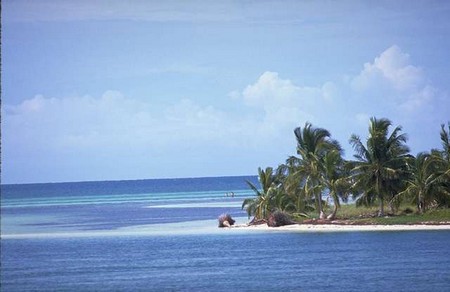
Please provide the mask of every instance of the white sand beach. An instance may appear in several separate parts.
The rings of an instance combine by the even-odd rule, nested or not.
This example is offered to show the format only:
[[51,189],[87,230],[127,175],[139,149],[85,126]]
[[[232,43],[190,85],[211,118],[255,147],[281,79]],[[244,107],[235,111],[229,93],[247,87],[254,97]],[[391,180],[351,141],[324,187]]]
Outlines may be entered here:
[[333,224],[296,224],[278,227],[270,227],[266,224],[254,225],[247,225],[247,217],[236,217],[236,225],[226,228],[218,228],[217,220],[205,220],[160,224],[140,225],[120,228],[111,230],[82,230],[65,232],[61,231],[46,233],[36,233],[30,232],[9,234],[1,233],[1,239],[40,238],[62,238],[85,237],[101,237],[110,236],[114,237],[129,236],[154,236],[183,235],[202,235],[225,234],[249,234],[263,232],[295,232],[302,233],[325,232],[351,232],[390,231],[443,230],[450,230],[450,223],[439,225],[424,225],[420,224],[412,225],[355,225]]
[[406,225],[355,225],[333,224],[297,224],[289,225],[278,227],[270,227],[266,224],[254,225],[237,225],[228,229],[243,229],[263,231],[294,232],[340,232],[363,231],[402,231],[425,230],[450,230],[450,222],[449,224],[435,225],[420,224]]

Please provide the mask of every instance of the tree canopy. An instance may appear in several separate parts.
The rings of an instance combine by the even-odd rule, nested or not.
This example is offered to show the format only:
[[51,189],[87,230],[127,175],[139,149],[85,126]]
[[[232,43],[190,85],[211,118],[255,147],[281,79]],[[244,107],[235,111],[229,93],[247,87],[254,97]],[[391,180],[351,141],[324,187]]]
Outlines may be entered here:
[[[339,142],[333,138],[328,130],[314,126],[308,122],[302,127],[294,128],[294,135],[297,143],[296,156],[291,156],[276,168],[268,167],[264,169],[258,168],[259,187],[247,182],[256,195],[243,201],[242,208],[247,210],[249,217],[254,216],[254,219],[267,219],[274,211],[285,211],[302,216],[314,209],[320,219],[334,219],[342,202],[347,202],[351,194],[357,206],[379,206],[378,216],[384,216],[386,203],[393,210],[403,202],[414,203],[417,207],[417,211],[421,213],[431,208],[442,207],[450,207],[450,122],[447,128],[442,124],[440,135],[443,149],[433,149],[428,152],[420,152],[416,157],[411,155],[407,142],[408,138],[400,126],[393,127],[392,121],[385,118],[378,119],[374,117],[369,122],[367,139],[363,141],[358,135],[352,134],[349,141],[354,150],[354,160],[345,160]],[[324,207],[333,205],[333,211],[326,216]]]

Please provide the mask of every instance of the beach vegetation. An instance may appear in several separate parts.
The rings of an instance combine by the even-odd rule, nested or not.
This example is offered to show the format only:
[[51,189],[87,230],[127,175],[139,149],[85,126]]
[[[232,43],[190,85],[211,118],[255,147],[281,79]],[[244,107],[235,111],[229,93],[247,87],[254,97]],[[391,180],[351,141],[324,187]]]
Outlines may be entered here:
[[408,164],[409,177],[406,180],[406,188],[394,196],[393,201],[401,201],[401,199],[410,201],[416,206],[419,213],[423,213],[428,208],[435,203],[435,195],[441,191],[440,175],[439,171],[435,171],[439,168],[440,161],[437,156],[424,152],[423,152],[412,158]]
[[339,144],[336,140],[331,139],[331,134],[327,129],[313,127],[310,123],[306,123],[303,128],[299,127],[294,130],[297,143],[297,153],[299,156],[296,170],[292,175],[294,180],[299,181],[303,187],[305,195],[314,201],[316,209],[321,219],[325,219],[325,214],[323,211],[323,204],[322,193],[327,184],[324,184],[326,173],[325,158],[333,156],[337,162],[341,154],[342,150]]
[[386,200],[390,200],[401,182],[400,178],[406,171],[406,167],[409,156],[409,149],[406,145],[407,138],[406,134],[401,133],[402,128],[398,125],[389,135],[389,128],[392,124],[391,120],[371,118],[369,126],[369,135],[365,144],[363,143],[358,135],[353,134],[349,140],[355,151],[355,160],[350,162],[352,175],[356,192],[357,205],[370,205],[378,201],[379,207],[379,217],[384,216],[384,205]]
[[343,151],[338,141],[333,138],[327,129],[315,127],[309,123],[293,129],[297,144],[296,153],[275,169],[271,167],[258,169],[259,187],[247,181],[255,196],[244,200],[242,206],[247,212],[249,218],[253,216],[255,221],[267,221],[275,214],[281,218],[291,218],[297,221],[317,220],[321,221],[344,220],[358,220],[362,223],[393,222],[417,222],[429,219],[434,220],[445,218],[449,219],[450,197],[450,126],[441,125],[440,137],[443,149],[433,149],[428,152],[422,152],[415,156],[411,155],[407,142],[407,134],[402,132],[402,126],[397,126],[390,131],[393,124],[388,118],[370,118],[367,138],[363,141],[358,135],[352,134],[349,141],[354,150],[353,160],[343,159]]
[[267,219],[270,214],[272,210],[274,204],[276,191],[276,182],[272,167],[268,167],[264,170],[260,168],[258,170],[258,180],[261,188],[259,188],[249,181],[245,181],[248,185],[253,191],[255,193],[255,197],[245,199],[242,204],[242,209],[246,209],[247,213],[249,217],[253,216],[257,219]]
[[378,206],[358,206],[354,203],[347,204],[342,204],[337,215],[333,221],[327,220],[320,220],[312,218],[315,213],[313,212],[308,212],[306,217],[293,217],[293,219],[299,223],[323,223],[350,224],[348,225],[357,224],[381,224],[385,225],[408,224],[435,224],[450,223],[450,208],[440,207],[429,209],[425,213],[420,213],[415,210],[417,206],[407,203],[402,203],[396,212],[392,214],[389,210],[383,217],[378,217]]

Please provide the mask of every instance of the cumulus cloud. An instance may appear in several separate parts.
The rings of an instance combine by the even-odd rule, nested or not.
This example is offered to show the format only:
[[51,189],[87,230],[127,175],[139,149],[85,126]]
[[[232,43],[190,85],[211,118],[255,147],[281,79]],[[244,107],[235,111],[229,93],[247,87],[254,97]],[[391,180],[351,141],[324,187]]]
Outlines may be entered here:
[[[263,110],[265,119],[269,122],[275,123],[288,124],[292,125],[292,122],[298,123],[300,121],[305,121],[310,119],[314,119],[314,110],[318,105],[322,105],[329,102],[333,98],[331,93],[334,89],[334,85],[330,82],[321,87],[305,87],[298,86],[288,79],[284,79],[279,77],[278,73],[267,71],[262,74],[255,83],[247,86],[240,94],[245,104],[251,107]],[[237,94],[233,93],[234,97]]]
[[413,112],[419,110],[423,110],[431,103],[435,96],[435,90],[431,84],[427,80],[422,68],[415,66],[411,64],[410,56],[402,51],[398,46],[394,45],[380,54],[380,56],[376,57],[372,63],[365,63],[362,71],[351,80],[351,89],[362,97],[371,95],[373,98],[376,94],[378,99],[388,103],[400,110],[409,112]]
[[323,96],[322,88],[308,87],[302,87],[296,86],[290,79],[283,79],[279,77],[278,73],[267,71],[262,74],[258,79],[256,83],[248,86],[243,90],[242,95],[244,100],[248,105],[255,106],[260,106],[268,110],[272,108],[283,107],[299,106],[299,103],[308,103],[320,101]]
[[[423,69],[415,65],[409,55],[401,50],[398,46],[394,45],[384,51],[371,62],[365,63],[359,74],[345,78],[341,81],[326,81],[322,85],[314,87],[297,85],[294,81],[280,77],[278,73],[268,71],[263,73],[254,83],[249,85],[239,92],[235,91],[230,94],[234,101],[240,99],[250,108],[254,109],[259,113],[260,121],[258,126],[261,132],[272,133],[285,133],[281,136],[284,141],[292,140],[291,132],[294,127],[302,126],[307,120],[317,126],[331,129],[334,136],[344,145],[352,133],[366,133],[369,118],[373,116],[391,118],[394,124],[403,126],[410,133],[412,146],[421,145],[420,138],[424,133],[416,124],[421,123],[440,125],[447,118],[445,112],[439,104],[446,104],[445,99],[446,95],[434,87],[428,79]],[[347,151],[351,152],[350,146]]]
[[355,128],[353,131],[362,135],[366,135],[369,116],[383,117],[391,119],[394,125],[401,125],[409,137],[408,143],[413,152],[425,151],[438,146],[438,130],[439,124],[444,123],[448,120],[448,94],[436,88],[428,78],[424,69],[416,65],[412,57],[397,46],[393,45],[378,56],[371,62],[365,64],[359,74],[350,78],[342,84],[343,87],[348,86],[347,112],[351,113]]
[[366,63],[362,72],[353,81],[354,88],[361,90],[378,84],[373,81],[383,80],[387,81],[392,87],[399,91],[408,91],[415,90],[419,87],[423,86],[424,80],[424,75],[422,69],[414,66],[410,64],[410,56],[402,51],[398,46],[394,45],[387,49],[378,57],[376,57],[373,63]]

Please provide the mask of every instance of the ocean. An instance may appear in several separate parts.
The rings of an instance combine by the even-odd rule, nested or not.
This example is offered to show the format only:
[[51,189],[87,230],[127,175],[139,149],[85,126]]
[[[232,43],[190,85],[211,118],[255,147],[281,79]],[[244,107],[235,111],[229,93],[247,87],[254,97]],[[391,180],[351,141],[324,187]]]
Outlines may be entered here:
[[257,183],[256,177],[206,178],[48,184],[1,185],[1,291],[330,291],[381,291],[385,290],[404,291],[450,291],[450,231],[357,232],[302,233],[261,231],[241,229],[227,230],[217,228],[217,217],[223,213],[230,213],[240,224],[249,220],[240,207],[244,198],[254,196],[246,185],[245,179]]

